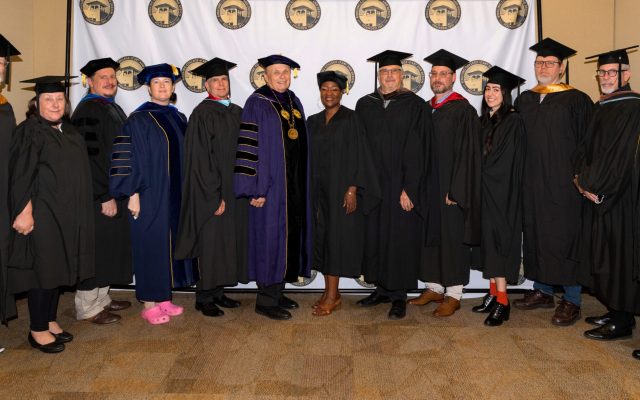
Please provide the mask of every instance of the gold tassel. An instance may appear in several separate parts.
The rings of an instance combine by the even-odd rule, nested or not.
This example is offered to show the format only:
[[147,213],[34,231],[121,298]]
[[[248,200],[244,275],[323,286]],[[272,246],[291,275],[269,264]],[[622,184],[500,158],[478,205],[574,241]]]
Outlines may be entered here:
[[82,84],[83,85],[81,86],[86,87],[86,75],[84,74],[83,73],[81,78]]
[[299,72],[298,68],[294,68],[293,73],[293,75],[294,79],[298,77],[298,70]]
[[346,84],[346,88],[345,92],[348,96],[349,92],[349,81],[347,80]]
[[174,76],[178,76],[179,74],[178,70],[176,66],[170,64],[172,69],[172,72]]

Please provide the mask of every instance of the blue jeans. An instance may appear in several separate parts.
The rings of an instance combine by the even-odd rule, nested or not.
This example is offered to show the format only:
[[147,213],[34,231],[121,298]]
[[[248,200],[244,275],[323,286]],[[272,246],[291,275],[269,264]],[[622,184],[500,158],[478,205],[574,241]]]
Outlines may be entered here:
[[[581,285],[563,285],[564,293],[563,299],[579,307],[581,306]],[[535,281],[532,287],[548,295],[554,295],[554,286]]]

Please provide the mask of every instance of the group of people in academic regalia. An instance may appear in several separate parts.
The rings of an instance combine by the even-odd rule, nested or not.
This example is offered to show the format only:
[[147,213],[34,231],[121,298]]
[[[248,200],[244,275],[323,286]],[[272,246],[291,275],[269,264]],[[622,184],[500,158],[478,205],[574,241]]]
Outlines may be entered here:
[[[498,326],[509,320],[511,309],[506,286],[517,281],[522,256],[525,276],[535,284],[512,304],[519,309],[556,308],[550,322],[563,327],[581,318],[581,290],[587,286],[609,309],[605,315],[584,319],[596,327],[584,333],[587,338],[609,340],[630,337],[640,305],[640,164],[636,158],[640,127],[640,96],[629,88],[631,73],[626,48],[598,55],[597,73],[602,99],[594,106],[587,95],[562,81],[574,50],[548,37],[533,46],[537,85],[512,100],[512,92],[526,81],[497,65],[486,71],[480,115],[461,94],[453,91],[457,70],[469,61],[442,48],[427,57],[432,98],[427,102],[403,86],[402,61],[413,55],[389,49],[368,59],[376,65],[376,90],[358,100],[354,111],[341,105],[342,96],[350,91],[347,76],[332,70],[316,74],[323,111],[306,119],[301,101],[289,87],[301,65],[280,54],[259,59],[266,83],[249,96],[243,108],[231,102],[229,73],[237,64],[215,57],[190,72],[202,78],[207,94],[188,119],[176,107],[175,83],[182,77],[180,69],[168,63],[146,66],[136,77],[148,90],[150,99],[127,116],[115,102],[119,64],[110,58],[92,60],[80,70],[89,89],[71,116],[62,76],[46,76],[22,82],[36,84],[27,119],[16,128],[10,104],[0,95],[0,127],[4,153],[0,188],[9,202],[0,214],[2,224],[0,302],[3,321],[15,314],[14,293],[27,292],[31,323],[28,340],[33,347],[47,353],[61,352],[74,337],[55,321],[60,287],[75,287],[76,318],[101,325],[119,321],[118,312],[132,304],[109,297],[109,286],[135,281],[136,298],[143,304],[141,317],[151,325],[164,324],[185,311],[172,301],[172,289],[196,285],[195,308],[207,317],[219,317],[241,303],[225,295],[224,288],[252,281],[257,283],[256,313],[275,320],[288,320],[299,303],[284,295],[285,284],[309,276],[312,267],[323,274],[326,289],[313,306],[313,316],[329,316],[342,305],[339,277],[361,277],[377,288],[356,304],[366,308],[389,302],[389,319],[404,319],[408,305],[437,304],[431,314],[442,319],[457,312],[471,268],[481,269],[490,291],[472,311],[486,314],[485,326]],[[18,51],[0,35],[0,76]],[[423,293],[408,300],[419,279],[427,284]],[[564,295],[556,303],[555,290],[562,288]]]

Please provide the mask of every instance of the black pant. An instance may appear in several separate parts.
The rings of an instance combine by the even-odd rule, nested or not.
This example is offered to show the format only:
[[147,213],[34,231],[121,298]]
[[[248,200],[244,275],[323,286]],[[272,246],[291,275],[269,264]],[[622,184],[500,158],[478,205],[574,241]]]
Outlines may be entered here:
[[30,330],[36,332],[49,331],[49,322],[56,322],[59,293],[58,288],[52,289],[43,289],[35,288],[28,291],[28,305],[30,317]]
[[629,327],[633,325],[635,316],[634,317],[634,313],[623,311],[619,311],[610,309],[610,313],[611,317],[610,323],[622,328]]
[[196,286],[196,303],[211,303],[216,299],[220,299],[224,294],[224,286],[220,286],[213,289],[204,290],[200,288],[200,282],[198,282]]
[[392,301],[401,300],[402,300],[406,301],[407,297],[407,289],[402,289],[390,290],[385,288],[381,286],[377,286],[376,288],[376,292],[381,295],[389,297]]
[[257,295],[256,304],[258,306],[262,306],[269,307],[278,306],[280,298],[283,296],[283,291],[285,287],[285,282],[283,282],[267,286],[257,285],[259,290]]

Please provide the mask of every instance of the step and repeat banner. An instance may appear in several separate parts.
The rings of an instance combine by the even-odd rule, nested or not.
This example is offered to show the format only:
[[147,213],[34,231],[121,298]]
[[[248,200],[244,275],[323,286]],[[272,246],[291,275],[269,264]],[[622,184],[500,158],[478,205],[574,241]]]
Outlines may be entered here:
[[[480,107],[483,82],[482,73],[495,64],[527,79],[524,88],[534,86],[533,62],[536,55],[527,48],[535,43],[535,2],[531,0],[206,0],[75,0],[71,75],[80,75],[79,70],[90,59],[110,57],[120,62],[121,67],[117,73],[119,90],[116,100],[128,114],[149,98],[147,90],[137,83],[136,75],[144,66],[166,62],[177,66],[183,71],[183,80],[176,85],[177,107],[187,116],[206,95],[202,79],[188,72],[210,59],[219,57],[239,64],[230,73],[232,101],[242,106],[249,95],[264,83],[262,68],[257,65],[257,59],[272,54],[282,54],[298,62],[302,66],[297,79],[292,79],[291,89],[301,98],[307,116],[322,111],[315,74],[321,71],[336,70],[348,75],[350,92],[343,97],[343,105],[353,108],[359,98],[375,89],[375,64],[365,60],[387,49],[413,53],[404,63],[404,85],[426,100],[432,97],[427,76],[431,66],[422,59],[442,47],[470,61],[458,71],[455,90],[467,97],[476,108]],[[87,89],[76,83],[70,91],[73,107],[82,98]],[[468,288],[485,288],[489,285],[474,270]],[[299,283],[304,288],[323,288],[322,277]],[[343,279],[340,287],[360,288],[363,282]]]

